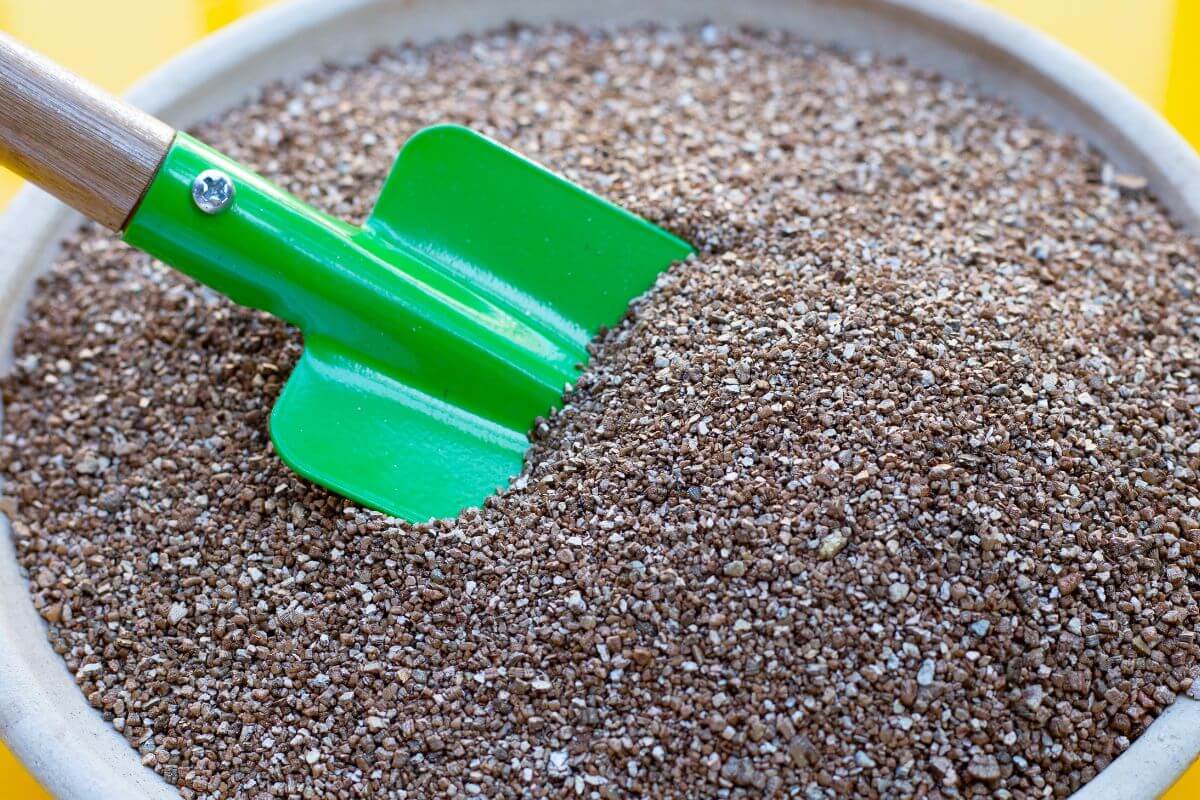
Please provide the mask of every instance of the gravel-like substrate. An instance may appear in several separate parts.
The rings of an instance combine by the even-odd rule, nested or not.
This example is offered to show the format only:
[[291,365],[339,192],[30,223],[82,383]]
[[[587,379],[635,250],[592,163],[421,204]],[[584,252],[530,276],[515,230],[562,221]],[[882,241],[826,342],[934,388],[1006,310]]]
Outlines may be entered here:
[[672,270],[627,321],[604,337],[565,411],[539,427],[527,474],[486,509],[430,525],[401,525],[313,487],[290,473],[268,448],[267,414],[301,347],[296,334],[272,318],[241,309],[91,228],[74,240],[33,301],[4,390],[7,418],[3,449],[18,550],[53,641],[89,699],[185,797],[550,796],[1063,797],[1093,777],[1192,682],[1199,651],[1200,320],[1196,244],[1175,229],[1135,176],[1120,175],[1086,147],[935,75],[790,39],[708,30],[519,31],[379,54],[365,67],[326,69],[201,128],[200,135],[334,214],[361,221],[402,141],[424,124],[468,123],[692,240],[703,255]]

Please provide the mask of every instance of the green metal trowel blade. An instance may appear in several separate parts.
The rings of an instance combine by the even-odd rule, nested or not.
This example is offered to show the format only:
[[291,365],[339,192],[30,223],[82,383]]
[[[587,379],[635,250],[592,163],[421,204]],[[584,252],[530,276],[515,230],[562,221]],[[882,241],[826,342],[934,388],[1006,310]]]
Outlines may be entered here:
[[281,457],[292,469],[311,480],[368,506],[413,522],[455,515],[465,507],[480,504],[520,471],[528,444],[525,434],[415,389],[385,372],[366,365],[325,342],[309,340],[271,415],[270,434]]
[[[587,343],[600,327],[618,322],[631,300],[651,286],[659,273],[691,252],[688,244],[487,139],[459,126],[436,126],[413,136],[400,153],[369,221],[357,229],[312,209],[222,155],[181,134],[126,231],[126,240],[243,303],[278,315],[303,330],[306,349],[270,415],[270,434],[280,455],[297,473],[366,505],[412,521],[448,516],[482,502],[519,473],[534,420],[560,404],[564,386],[574,381],[587,357]],[[236,185],[236,200],[218,216],[203,215],[189,199],[195,176],[212,168],[228,174]]]

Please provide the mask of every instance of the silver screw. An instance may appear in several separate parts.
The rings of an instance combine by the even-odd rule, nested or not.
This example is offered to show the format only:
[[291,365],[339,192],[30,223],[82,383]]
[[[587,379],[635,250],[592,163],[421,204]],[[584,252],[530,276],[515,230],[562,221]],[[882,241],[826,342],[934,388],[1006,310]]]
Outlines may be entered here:
[[197,176],[192,185],[192,197],[197,207],[206,214],[215,215],[227,208],[233,201],[235,194],[235,187],[231,178],[224,172],[214,169],[204,171]]

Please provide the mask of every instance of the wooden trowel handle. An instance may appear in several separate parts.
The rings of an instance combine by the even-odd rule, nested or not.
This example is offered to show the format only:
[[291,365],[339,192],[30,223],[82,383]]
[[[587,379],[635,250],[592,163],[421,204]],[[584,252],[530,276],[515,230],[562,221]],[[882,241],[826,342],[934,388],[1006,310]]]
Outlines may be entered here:
[[0,33],[0,162],[94,220],[113,230],[121,230],[149,185],[176,135],[170,126],[116,98]]

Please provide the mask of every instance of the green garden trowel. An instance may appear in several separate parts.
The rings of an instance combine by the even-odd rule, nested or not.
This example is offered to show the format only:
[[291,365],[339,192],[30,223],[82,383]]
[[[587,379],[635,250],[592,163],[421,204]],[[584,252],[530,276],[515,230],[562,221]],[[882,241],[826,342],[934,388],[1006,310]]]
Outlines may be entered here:
[[111,229],[124,231],[124,240],[245,305],[269,311],[303,330],[305,350],[271,413],[269,433],[282,459],[299,474],[359,502],[410,521],[451,515],[482,502],[520,472],[534,420],[556,406],[588,357],[587,343],[597,330],[620,319],[631,300],[651,286],[659,273],[692,251],[686,243],[466,128],[438,125],[415,134],[400,152],[368,222],[357,228],[312,208],[222,154],[107,95],[0,34],[0,161]]

